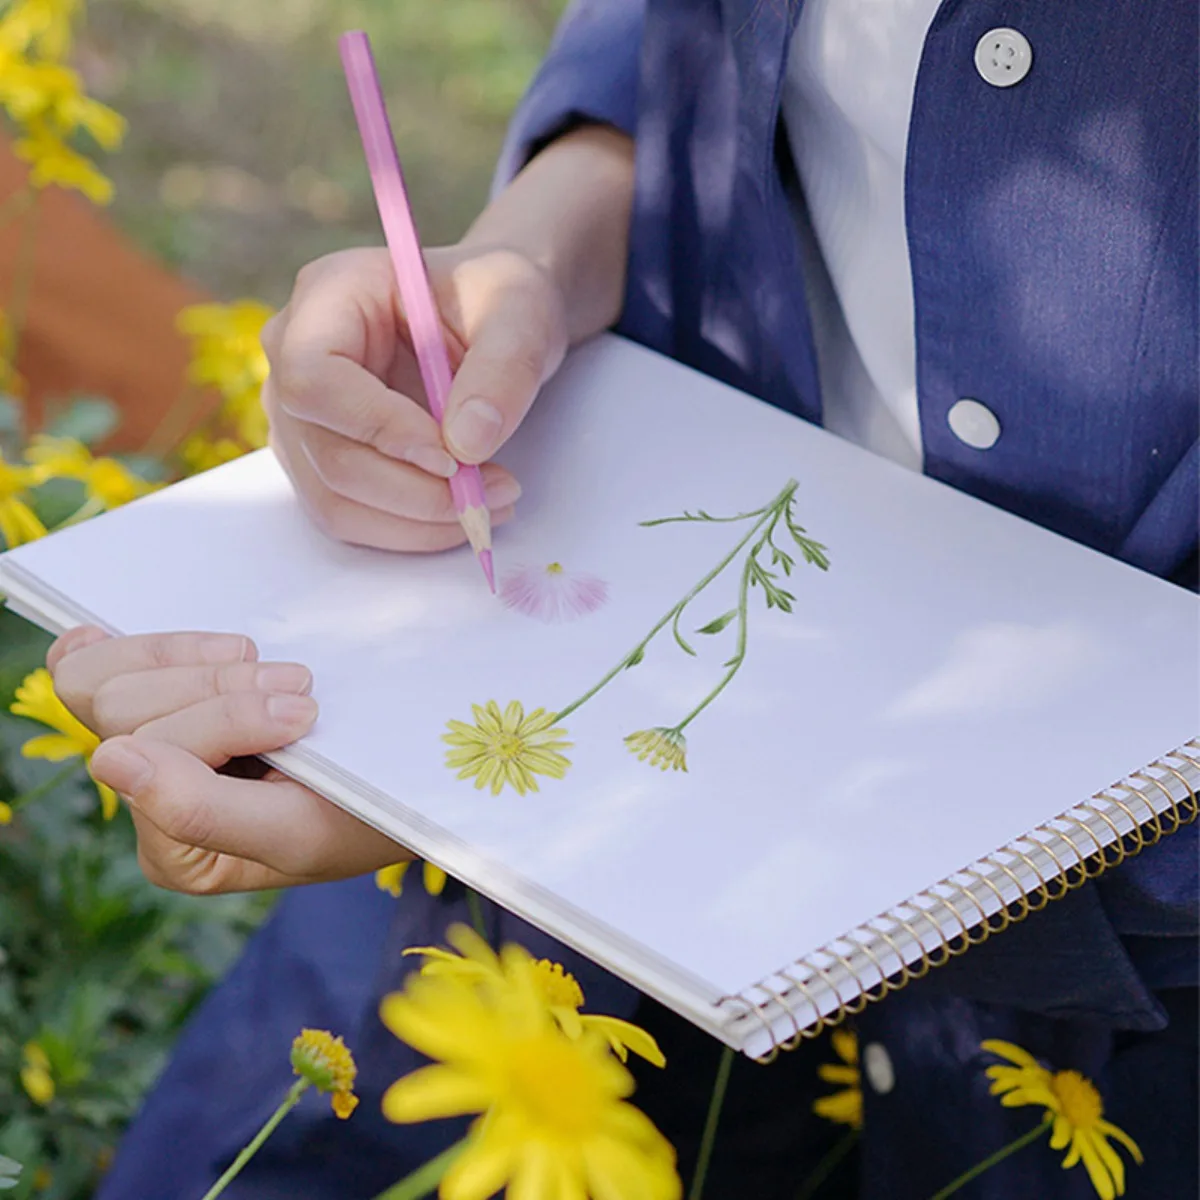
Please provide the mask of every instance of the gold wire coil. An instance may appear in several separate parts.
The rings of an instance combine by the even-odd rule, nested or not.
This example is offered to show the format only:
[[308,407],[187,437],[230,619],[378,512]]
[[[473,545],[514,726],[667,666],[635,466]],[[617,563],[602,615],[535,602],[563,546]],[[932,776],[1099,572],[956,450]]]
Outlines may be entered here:
[[[1183,772],[1167,760],[1200,772],[1200,738],[1196,738],[1063,814],[949,877],[974,882],[942,883],[946,896],[930,888],[881,914],[769,978],[787,982],[782,994],[763,979],[747,990],[768,997],[758,1004],[744,994],[721,997],[717,1006],[736,1005],[768,1033],[772,1049],[754,1060],[764,1064],[829,1029],[924,975],[1126,861],[1200,815],[1200,793]],[[920,951],[911,964],[893,933],[901,928]],[[858,987],[854,996],[847,1000],[831,967],[838,967]],[[852,960],[859,954],[872,965],[879,977],[868,984]],[[793,1030],[781,1041],[771,1018],[774,1011],[786,1016]],[[825,1013],[813,988],[819,982],[836,1002],[831,1012]],[[922,921],[931,927],[939,944],[930,951],[916,928]],[[1030,887],[1000,854],[1022,864],[1038,882]],[[999,909],[989,914],[976,893],[976,885],[995,897]],[[801,998],[816,1016],[802,1025],[793,1004]],[[1016,898],[1007,901],[995,875],[1005,876],[1016,888]],[[878,955],[887,948],[900,965],[889,974]],[[1068,846],[1076,861],[1065,864],[1057,847]],[[1160,813],[1150,797],[1160,792],[1168,804]],[[1113,840],[1102,840],[1091,821],[1102,823]],[[1113,811],[1126,816],[1131,827],[1123,833]],[[1184,793],[1178,798],[1167,785],[1168,778],[1178,782]],[[942,921],[949,915],[958,929],[948,935]],[[1039,854],[1054,866],[1050,872],[1038,865]],[[1140,817],[1133,806],[1139,800],[1147,815]],[[852,947],[849,958],[835,947]],[[1129,803],[1113,793],[1126,792]],[[967,904],[979,915],[962,911]]]

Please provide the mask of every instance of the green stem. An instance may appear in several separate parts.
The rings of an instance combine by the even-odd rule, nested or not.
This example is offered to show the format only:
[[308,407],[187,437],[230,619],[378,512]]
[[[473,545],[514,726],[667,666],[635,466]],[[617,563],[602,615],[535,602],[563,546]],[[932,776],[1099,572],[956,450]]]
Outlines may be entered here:
[[488,936],[479,895],[472,889],[468,887],[466,891],[466,901],[471,921],[475,930],[484,941],[488,941]]
[[469,1138],[464,1138],[405,1178],[378,1195],[374,1200],[418,1200],[431,1194],[438,1185],[451,1166],[466,1148]]
[[14,265],[8,310],[11,338],[9,349],[10,360],[15,369],[18,362],[20,344],[26,321],[32,284],[35,259],[37,222],[39,211],[36,191],[26,213]]
[[802,1185],[794,1200],[810,1200],[828,1179],[857,1143],[859,1136],[858,1130],[852,1129],[830,1149],[820,1161]]
[[701,1200],[704,1185],[713,1150],[720,1115],[732,1067],[735,1052],[731,1047],[725,1046],[721,1055],[697,1158],[688,1200]]
[[9,802],[10,806],[14,813],[52,791],[60,784],[77,772],[83,764],[81,758],[75,756],[57,771],[27,791],[19,795]]
[[738,597],[738,633],[735,652],[726,673],[711,692],[688,714],[675,727],[675,732],[680,733],[706,708],[710,705],[732,680],[744,662],[748,635],[748,608],[751,571],[750,565],[757,551],[758,547],[748,556],[742,571]]
[[228,1169],[204,1196],[202,1200],[215,1200],[236,1177],[282,1121],[295,1106],[310,1084],[308,1080],[301,1078],[293,1084],[282,1103],[250,1142],[240,1153]]
[[32,203],[36,192],[30,187],[25,187],[9,196],[0,206],[0,227],[21,216],[26,208]]
[[1043,1122],[1012,1142],[1003,1147],[962,1174],[934,1195],[930,1200],[943,1200],[1004,1159],[1033,1141],[1050,1128],[1051,1122],[1048,1117]]
[[555,722],[561,721],[588,701],[627,667],[631,659],[641,654],[657,634],[665,627],[712,582],[717,578],[773,516],[777,517],[779,506],[794,491],[796,484],[792,480],[770,505],[758,512],[762,513],[749,530],[712,570],[707,573],[700,581],[655,624],[648,634],[587,692],[558,712],[554,718]]

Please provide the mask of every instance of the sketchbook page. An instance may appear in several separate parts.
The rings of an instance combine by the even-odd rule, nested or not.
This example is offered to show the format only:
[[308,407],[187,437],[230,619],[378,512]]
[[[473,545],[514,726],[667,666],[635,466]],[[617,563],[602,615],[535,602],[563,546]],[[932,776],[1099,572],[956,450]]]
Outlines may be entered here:
[[[503,457],[525,486],[515,522],[496,531],[497,574],[518,607],[492,599],[468,550],[431,557],[391,555],[332,543],[308,525],[269,454],[253,455],[12,553],[15,562],[124,632],[189,628],[242,630],[256,639],[264,658],[298,658],[313,667],[322,717],[300,749],[358,777],[470,852],[484,890],[490,862],[696,978],[710,999],[745,988],[1091,795],[1197,733],[1197,597],[881,459],[628,342],[606,336],[574,353]],[[504,758],[524,740],[551,742],[524,760],[538,791],[477,790],[447,765],[447,751],[471,749],[472,737]],[[782,514],[771,535],[791,574],[762,539],[794,478],[793,522],[828,549],[829,570],[805,562]],[[553,736],[526,724],[498,730],[483,707],[494,701],[512,716],[569,710]],[[686,754],[686,770],[659,770],[632,751]],[[453,720],[465,746],[443,741]]]

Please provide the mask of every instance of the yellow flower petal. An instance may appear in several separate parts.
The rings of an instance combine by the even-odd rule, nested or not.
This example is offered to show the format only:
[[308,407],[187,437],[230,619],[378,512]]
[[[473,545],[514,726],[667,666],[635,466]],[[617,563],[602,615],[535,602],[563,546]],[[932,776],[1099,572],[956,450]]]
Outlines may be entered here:
[[0,826],[7,825],[12,822],[14,814],[12,807],[7,802],[0,801]]
[[1101,1200],[1115,1200],[1116,1190],[1111,1176],[1105,1167],[1091,1139],[1077,1132],[1077,1141],[1085,1168],[1097,1193]]
[[109,786],[95,781],[101,804],[102,818],[107,821],[115,817],[120,807],[120,803],[117,793]]
[[453,1067],[434,1065],[421,1068],[391,1085],[383,1097],[382,1108],[385,1117],[392,1122],[405,1124],[478,1112],[487,1107],[490,1097],[488,1089],[482,1081]]
[[848,1085],[857,1085],[860,1080],[860,1073],[858,1068],[839,1064],[820,1064],[818,1068],[818,1076],[827,1082]]
[[1127,1148],[1138,1165],[1144,1162],[1143,1155],[1139,1147],[1129,1134],[1113,1124],[1105,1120],[1101,1120],[1096,1123],[1097,1132],[1114,1138]]
[[658,1068],[666,1067],[666,1059],[655,1039],[647,1032],[636,1025],[620,1019],[602,1015],[584,1015],[581,1019],[585,1028],[596,1031],[614,1046],[622,1046]]
[[485,1135],[471,1140],[464,1152],[453,1164],[442,1181],[439,1194],[441,1200],[490,1200],[504,1185],[512,1172],[515,1150],[510,1143],[490,1142]]
[[64,734],[47,734],[36,736],[27,740],[21,747],[21,753],[23,757],[42,760],[54,763],[62,762],[73,757],[83,757],[83,752],[77,740]]
[[1123,1195],[1125,1190],[1125,1168],[1122,1159],[1108,1143],[1105,1137],[1097,1130],[1092,1130],[1089,1139],[1106,1171],[1112,1176],[1116,1196]]
[[1009,1042],[995,1039],[989,1039],[981,1043],[982,1049],[1000,1057],[1005,1058],[1019,1066],[1039,1069],[1043,1069],[1034,1057],[1026,1050]]

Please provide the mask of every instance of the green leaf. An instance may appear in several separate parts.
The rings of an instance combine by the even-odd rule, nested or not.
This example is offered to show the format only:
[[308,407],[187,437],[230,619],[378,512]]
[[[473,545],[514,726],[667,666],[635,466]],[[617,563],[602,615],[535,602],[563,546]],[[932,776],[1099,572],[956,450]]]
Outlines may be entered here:
[[716,634],[724,630],[737,615],[739,610],[735,608],[730,610],[697,630],[696,632],[703,634]]
[[49,424],[46,432],[52,436],[72,438],[92,447],[112,433],[119,423],[120,418],[119,411],[111,400],[97,396],[86,396],[74,398],[69,407]]
[[676,613],[675,618],[672,623],[672,632],[676,642],[687,653],[692,656],[696,656],[696,651],[687,642],[683,637],[679,629],[679,621],[682,611]]
[[21,1164],[10,1158],[0,1154],[0,1189],[10,1189],[18,1185],[20,1175],[23,1169]]

